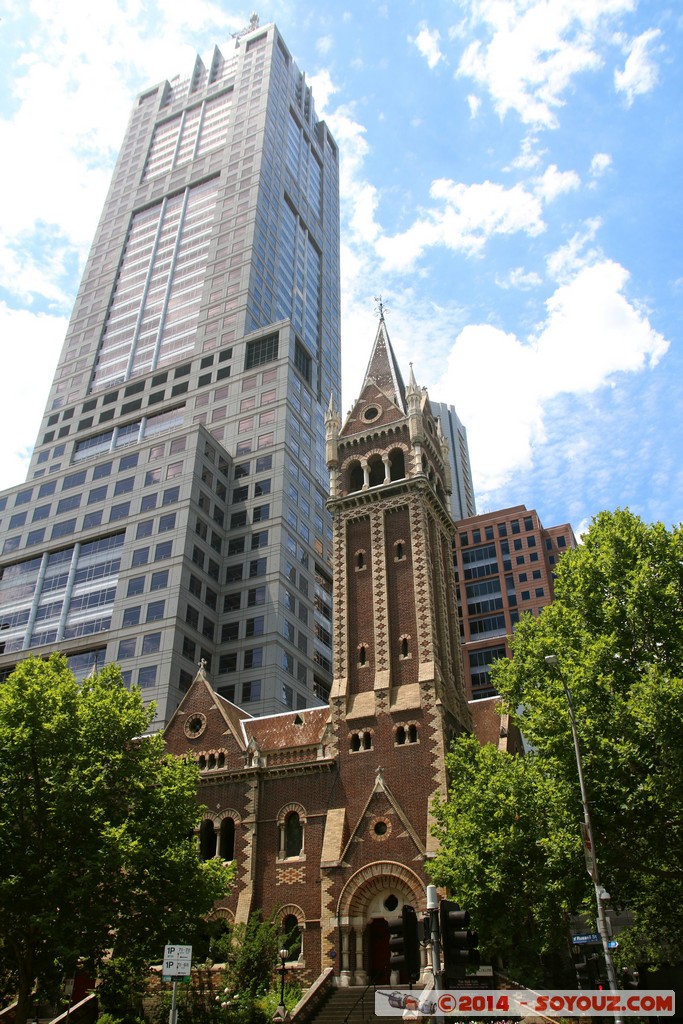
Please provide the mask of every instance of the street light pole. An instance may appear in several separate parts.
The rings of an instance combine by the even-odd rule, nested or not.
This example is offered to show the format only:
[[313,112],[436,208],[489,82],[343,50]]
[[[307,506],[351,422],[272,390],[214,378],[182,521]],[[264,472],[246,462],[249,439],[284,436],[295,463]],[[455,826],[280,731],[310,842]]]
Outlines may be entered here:
[[279,970],[281,974],[280,997],[280,1002],[275,1014],[274,1020],[286,1021],[290,1018],[285,1006],[284,997],[284,990],[286,970],[286,961],[289,954],[286,948],[279,949],[279,955],[281,963]]
[[[618,993],[618,989],[612,956],[609,946],[609,938],[604,903],[604,889],[600,882],[598,866],[590,813],[585,786],[577,726],[571,692],[558,666],[558,655],[545,655],[545,663],[556,671],[562,685],[567,702],[574,746],[584,819],[585,838],[592,854],[592,861],[589,872],[594,885],[599,933],[601,938],[609,986],[611,993]],[[621,1018],[617,1017],[614,1024],[623,1024]]]

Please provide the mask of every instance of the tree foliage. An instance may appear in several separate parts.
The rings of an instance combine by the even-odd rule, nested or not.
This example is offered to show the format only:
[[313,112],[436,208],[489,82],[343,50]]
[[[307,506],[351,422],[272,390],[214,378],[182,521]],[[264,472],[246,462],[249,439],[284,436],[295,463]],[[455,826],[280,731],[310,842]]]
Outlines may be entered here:
[[[491,876],[499,869],[498,891],[507,893],[499,909],[509,927],[518,930],[525,923],[514,890],[519,880],[512,837],[503,831],[492,785],[514,788],[518,784],[535,819],[526,836],[534,852],[524,851],[537,888],[555,892],[557,902],[556,928],[565,913],[592,906],[592,887],[584,866],[578,828],[582,816],[578,778],[563,680],[570,688],[580,735],[583,763],[601,876],[615,910],[630,909],[634,924],[619,937],[622,962],[677,960],[683,953],[683,531],[645,523],[625,509],[596,516],[580,547],[567,553],[558,565],[554,601],[537,617],[524,615],[512,639],[513,659],[496,663],[493,677],[506,709],[515,715],[532,752],[519,762],[469,750],[470,776],[460,766],[466,754],[457,749],[451,765],[453,785],[448,804],[438,812],[438,826],[444,848],[435,865],[436,880],[454,879],[464,896],[469,876],[473,906],[485,906]],[[531,899],[527,907],[538,953],[546,953],[553,926],[544,904]],[[489,857],[498,865],[468,876],[464,864]],[[459,807],[464,815],[455,829],[451,821]],[[554,669],[544,659],[552,653],[559,659]],[[475,808],[479,792],[488,811]],[[522,971],[524,957],[511,955]],[[466,791],[461,793],[461,777],[467,778]]]
[[434,881],[445,886],[469,912],[479,933],[483,962],[503,961],[512,974],[530,984],[541,983],[561,959],[566,942],[569,913],[582,896],[581,882],[571,868],[579,855],[580,842],[572,815],[567,812],[568,788],[546,771],[537,759],[514,758],[491,745],[481,746],[475,737],[461,737],[447,757],[447,766],[452,783],[447,802],[435,804],[439,850],[429,869]]
[[190,942],[196,923],[228,889],[231,872],[217,861],[200,863],[192,836],[201,811],[196,799],[198,776],[195,764],[166,754],[162,735],[144,736],[154,711],[144,707],[139,692],[126,690],[115,665],[77,685],[62,656],[54,655],[47,661],[28,657],[0,688],[0,958],[20,997],[16,1021],[23,1024],[29,1010],[30,993],[37,981],[39,994],[53,995],[61,978],[80,964],[103,975],[103,998],[118,1012],[131,977],[142,974],[151,957],[158,959],[166,942]]

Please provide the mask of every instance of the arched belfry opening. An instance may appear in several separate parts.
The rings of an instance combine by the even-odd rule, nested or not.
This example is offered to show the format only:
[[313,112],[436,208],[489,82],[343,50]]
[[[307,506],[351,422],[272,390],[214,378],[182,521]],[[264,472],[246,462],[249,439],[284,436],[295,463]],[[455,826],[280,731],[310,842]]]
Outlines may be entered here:
[[394,481],[405,478],[406,474],[405,469],[405,456],[402,448],[395,448],[389,453],[390,471],[390,480]]

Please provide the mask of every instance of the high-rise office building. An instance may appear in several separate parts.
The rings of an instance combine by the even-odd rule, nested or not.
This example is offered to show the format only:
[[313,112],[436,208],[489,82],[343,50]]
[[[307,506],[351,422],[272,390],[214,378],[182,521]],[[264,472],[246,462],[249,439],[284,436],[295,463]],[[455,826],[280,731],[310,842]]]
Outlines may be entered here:
[[468,698],[476,700],[497,695],[490,678],[491,664],[497,659],[511,656],[507,641],[522,613],[537,614],[552,601],[554,594],[554,569],[561,555],[577,543],[570,523],[544,529],[536,511],[519,505],[461,520],[457,524],[455,560],[464,673]]
[[455,521],[476,515],[476,508],[466,428],[459,418],[453,405],[432,401],[431,405],[434,416],[440,419],[443,433],[449,444],[448,459],[450,465],[452,489],[450,499],[451,513]]
[[26,653],[64,652],[78,677],[114,660],[157,706],[157,728],[168,720],[203,660],[218,692],[258,713],[310,706],[326,700],[331,679],[331,528],[327,514],[324,415],[331,393],[339,402],[340,372],[338,151],[326,125],[316,118],[311,92],[275,25],[260,27],[256,17],[224,54],[216,47],[209,67],[198,58],[191,75],[148,88],[136,100],[77,298],[25,483],[0,495],[0,670],[5,675]]

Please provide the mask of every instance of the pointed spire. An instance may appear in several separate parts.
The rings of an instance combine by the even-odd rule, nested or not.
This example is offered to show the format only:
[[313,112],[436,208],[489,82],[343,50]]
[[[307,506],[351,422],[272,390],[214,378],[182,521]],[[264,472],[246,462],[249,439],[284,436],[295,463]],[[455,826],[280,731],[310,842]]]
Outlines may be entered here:
[[405,387],[389,338],[384,317],[384,306],[380,308],[380,321],[361,391],[370,383],[374,383],[386,394],[392,397],[397,406],[405,412]]
[[415,395],[420,395],[420,390],[416,382],[413,369],[413,364],[411,361],[410,366],[410,371],[408,387],[406,393],[406,397],[409,398]]
[[340,414],[339,414],[333,392],[331,392],[327,410],[325,417],[325,424],[328,428],[336,426],[337,433],[341,424]]

